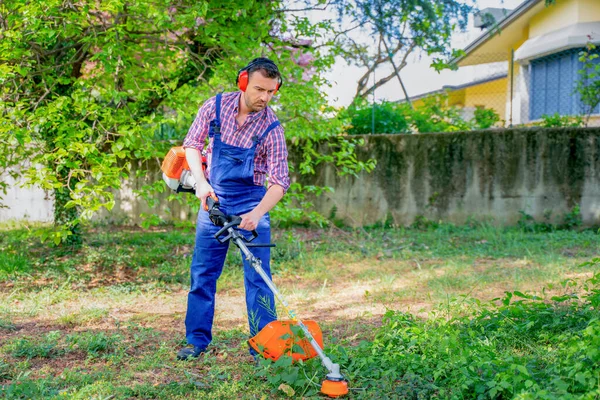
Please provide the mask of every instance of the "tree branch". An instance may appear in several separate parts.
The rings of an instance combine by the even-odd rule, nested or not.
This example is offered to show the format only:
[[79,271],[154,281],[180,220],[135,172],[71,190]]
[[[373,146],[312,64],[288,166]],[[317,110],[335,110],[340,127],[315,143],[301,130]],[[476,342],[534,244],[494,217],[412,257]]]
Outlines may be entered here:
[[382,33],[380,31],[380,37],[383,44],[388,53],[389,58],[394,70],[394,72],[397,77],[405,96],[405,98],[412,110],[413,109],[414,111],[414,107],[409,97],[403,82],[400,76],[399,71],[394,62],[393,57],[394,54],[390,52],[389,48]]
[[333,0],[329,0],[324,6],[320,8],[316,6],[313,6],[300,9],[278,9],[274,10],[275,13],[292,12],[314,11],[325,11],[330,4],[333,3]]

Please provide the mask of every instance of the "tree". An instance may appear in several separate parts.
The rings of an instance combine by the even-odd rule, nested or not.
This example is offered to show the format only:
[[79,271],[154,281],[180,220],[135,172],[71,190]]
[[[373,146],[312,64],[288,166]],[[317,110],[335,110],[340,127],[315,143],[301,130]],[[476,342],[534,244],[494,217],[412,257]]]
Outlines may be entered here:
[[[409,55],[418,50],[434,58],[433,66],[438,69],[448,67],[447,60],[459,54],[451,49],[450,38],[456,28],[464,29],[474,8],[464,1],[452,0],[333,0],[339,16],[339,22],[351,27],[342,31],[337,39],[341,55],[347,60],[367,70],[359,79],[355,98],[366,98],[378,88],[395,78],[399,81],[404,92],[405,98],[409,99],[399,72],[406,66]],[[392,72],[379,78],[373,83],[368,82],[375,69],[391,64]],[[352,34],[359,30],[373,40],[369,42],[358,41]]]
[[[54,193],[56,229],[48,234],[54,242],[78,243],[78,225],[101,208],[110,209],[114,203],[113,191],[121,186],[134,160],[159,161],[172,143],[159,141],[167,131],[181,140],[202,102],[219,91],[234,89],[236,72],[253,57],[266,56],[276,59],[284,73],[285,84],[276,107],[290,137],[310,136],[318,131],[322,135],[337,135],[342,127],[322,116],[328,111],[323,94],[317,88],[323,83],[318,72],[331,65],[332,58],[316,57],[310,66],[317,72],[310,76],[303,76],[307,69],[296,62],[304,50],[294,38],[316,29],[301,18],[291,18],[282,10],[280,1],[245,1],[241,3],[224,0],[199,1],[195,0],[82,0],[75,2],[60,0],[33,2],[22,0],[0,2],[0,144],[0,167]],[[149,199],[152,193],[141,193]],[[163,190],[159,182],[155,187]]]

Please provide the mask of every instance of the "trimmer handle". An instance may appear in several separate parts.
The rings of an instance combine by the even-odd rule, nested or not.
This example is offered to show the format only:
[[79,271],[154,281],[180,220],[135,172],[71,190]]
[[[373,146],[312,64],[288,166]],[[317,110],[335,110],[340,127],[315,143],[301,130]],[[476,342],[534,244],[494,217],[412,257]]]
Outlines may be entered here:
[[[242,221],[242,217],[235,215],[226,215],[219,209],[220,204],[216,196],[210,196],[206,198],[206,203],[209,214],[209,218],[213,223],[213,224],[222,228],[217,231],[214,236],[220,243],[224,243],[231,239],[241,239],[244,243],[246,247],[275,247],[275,244],[260,244],[250,243],[259,236],[256,230],[252,230],[249,239],[234,229],[239,226]],[[236,240],[235,244],[239,244]]]
[[[224,243],[229,240],[236,234],[246,242],[248,247],[257,247],[262,245],[251,246],[253,245],[248,244],[259,236],[256,230],[251,231],[252,237],[248,238],[236,232],[234,229],[236,227],[241,223],[241,217],[237,216],[228,216],[233,219],[224,225],[219,231],[214,234],[214,236],[220,243]],[[226,236],[222,237],[225,233],[229,233]]]
[[219,201],[215,193],[213,192],[212,191],[206,199],[205,204],[205,211],[209,211],[210,212],[214,207],[215,209],[216,206],[217,210],[220,205]]
[[179,185],[175,192],[178,193],[194,193],[196,192],[195,189],[191,188],[187,188],[179,184]]
[[[226,237],[220,238],[231,229],[236,228],[242,221],[242,217],[235,215],[225,215],[219,208],[220,204],[216,196],[209,196],[206,200],[207,210],[209,213],[209,219],[217,226],[222,227],[214,236],[220,243],[224,243],[230,239],[231,239],[231,231]],[[249,238],[240,235],[246,242],[250,242],[259,236],[255,229],[251,232],[252,236]]]

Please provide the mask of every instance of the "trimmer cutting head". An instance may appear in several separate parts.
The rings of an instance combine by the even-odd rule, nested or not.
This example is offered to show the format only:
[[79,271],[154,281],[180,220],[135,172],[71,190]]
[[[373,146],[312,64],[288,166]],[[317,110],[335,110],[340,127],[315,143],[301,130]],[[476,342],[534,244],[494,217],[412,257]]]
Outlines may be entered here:
[[348,394],[348,386],[347,381],[342,379],[341,380],[326,378],[322,383],[321,392],[329,397],[334,398],[340,397]]

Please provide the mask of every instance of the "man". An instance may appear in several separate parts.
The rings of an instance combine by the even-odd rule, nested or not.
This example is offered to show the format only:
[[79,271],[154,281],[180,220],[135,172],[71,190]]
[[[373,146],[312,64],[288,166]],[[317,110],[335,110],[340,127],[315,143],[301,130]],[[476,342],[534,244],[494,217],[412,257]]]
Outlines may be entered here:
[[[282,84],[281,75],[275,63],[267,58],[256,58],[238,72],[237,83],[240,91],[220,94],[206,101],[201,108],[184,141],[186,158],[196,182],[196,195],[202,203],[197,220],[195,248],[191,265],[191,287],[189,292],[186,319],[186,338],[189,346],[178,351],[177,358],[183,360],[194,358],[204,352],[212,339],[211,333],[214,315],[216,283],[222,271],[229,243],[221,244],[212,236],[218,229],[209,219],[205,208],[207,197],[219,198],[221,212],[230,215],[239,215],[242,219],[239,228],[249,231],[256,230],[258,234],[257,243],[270,243],[270,221],[268,213],[284,195],[290,184],[284,131],[268,104]],[[251,337],[257,333],[268,323],[276,319],[274,295],[244,257],[244,275],[247,310]],[[253,254],[261,260],[263,269],[270,277],[270,248],[252,248]],[[202,170],[201,156],[207,136],[209,140],[207,151],[207,180]]]

